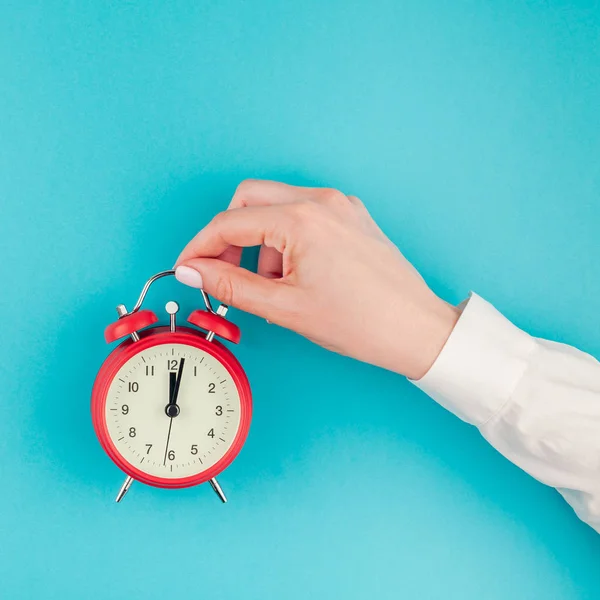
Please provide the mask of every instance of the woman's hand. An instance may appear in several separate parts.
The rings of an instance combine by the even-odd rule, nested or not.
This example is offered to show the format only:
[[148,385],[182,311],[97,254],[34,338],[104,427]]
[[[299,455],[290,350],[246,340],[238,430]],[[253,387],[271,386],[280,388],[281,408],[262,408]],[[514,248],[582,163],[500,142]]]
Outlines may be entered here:
[[[204,289],[220,301],[255,314],[299,333],[330,350],[401,373],[412,379],[420,379],[436,359],[458,319],[458,311],[436,296],[413,267],[377,226],[360,200],[332,189],[295,187],[276,182],[248,180],[239,186],[227,211],[220,213],[190,241],[177,260],[176,276],[183,283]],[[257,274],[239,267],[243,247],[261,245]]]

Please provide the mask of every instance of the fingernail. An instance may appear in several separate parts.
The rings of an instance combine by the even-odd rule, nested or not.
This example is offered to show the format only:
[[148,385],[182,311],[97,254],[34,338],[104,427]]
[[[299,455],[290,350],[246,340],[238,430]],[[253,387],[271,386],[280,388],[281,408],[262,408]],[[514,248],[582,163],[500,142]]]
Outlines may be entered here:
[[203,281],[202,277],[199,272],[192,268],[185,266],[178,266],[175,271],[175,276],[178,281],[184,284],[194,288],[203,288]]

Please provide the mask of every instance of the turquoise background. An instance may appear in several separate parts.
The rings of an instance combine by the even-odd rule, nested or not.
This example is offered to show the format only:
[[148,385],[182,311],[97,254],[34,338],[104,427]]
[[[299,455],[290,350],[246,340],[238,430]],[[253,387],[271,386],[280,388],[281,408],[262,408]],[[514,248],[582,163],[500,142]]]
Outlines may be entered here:
[[[600,3],[592,2],[481,0],[192,2],[4,1],[0,5],[0,306],[3,316],[0,350],[0,597],[14,599],[304,599],[308,598],[453,599],[600,599],[600,536],[578,521],[556,492],[532,480],[486,445],[476,430],[455,419],[400,377],[326,352],[293,334],[234,310],[244,336],[236,351],[254,386],[255,414],[250,437],[238,460],[219,478],[231,501],[223,507],[207,486],[172,492],[135,485],[121,505],[113,504],[122,476],[97,445],[89,417],[89,397],[94,375],[109,351],[101,335],[119,301],[131,305],[148,276],[171,265],[184,243],[218,211],[223,210],[240,179],[264,176],[293,183],[335,186],[362,197],[379,223],[445,299],[458,303],[473,288],[526,330],[600,354],[600,243]],[[164,281],[151,294],[150,305],[160,310],[166,300],[177,297],[188,311],[199,303],[198,293]]]

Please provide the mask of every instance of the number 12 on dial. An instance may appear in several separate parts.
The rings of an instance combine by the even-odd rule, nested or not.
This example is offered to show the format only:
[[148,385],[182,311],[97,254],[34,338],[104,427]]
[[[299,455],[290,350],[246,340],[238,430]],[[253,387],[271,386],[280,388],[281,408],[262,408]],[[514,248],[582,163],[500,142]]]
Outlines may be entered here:
[[217,335],[236,344],[240,338],[239,328],[224,318],[228,308],[222,305],[214,312],[206,294],[202,291],[206,310],[195,310],[187,320],[195,327],[179,327],[176,321],[178,306],[172,301],[167,303],[166,309],[170,317],[170,326],[156,326],[158,319],[153,311],[139,309],[152,282],[175,272],[166,271],[156,275],[148,281],[133,310],[129,313],[123,305],[117,307],[120,319],[106,328],[105,337],[109,343],[123,337],[128,336],[108,357],[98,373],[92,394],[92,417],[95,430],[103,449],[127,477],[117,496],[117,503],[121,500],[134,480],[157,487],[174,488],[194,486],[208,481],[224,503],[227,499],[215,477],[234,460],[242,447],[249,431],[252,409],[251,392],[247,377],[238,361],[224,345],[213,338]]

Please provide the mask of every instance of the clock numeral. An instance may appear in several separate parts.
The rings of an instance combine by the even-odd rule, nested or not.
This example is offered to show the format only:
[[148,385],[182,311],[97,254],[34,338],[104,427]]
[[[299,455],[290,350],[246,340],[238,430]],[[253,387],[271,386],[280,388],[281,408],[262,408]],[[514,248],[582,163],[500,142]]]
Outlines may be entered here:
[[223,407],[219,405],[216,408],[215,414],[218,416],[222,416],[223,412]]
[[170,359],[167,361],[168,365],[168,371],[176,371],[178,367],[178,360],[174,359]]
[[127,415],[129,412],[129,406],[126,404],[125,404],[121,406],[121,411],[123,415]]
[[152,447],[152,444],[146,444],[147,450],[147,455],[149,454]]
[[129,437],[133,438],[136,437],[136,431],[135,427],[130,427],[129,432]]
[[214,429],[211,428],[208,433],[208,437],[214,438],[215,434],[214,433]]
[[197,455],[198,453],[198,446],[195,444],[191,446],[191,448],[190,453],[193,455]]
[[129,382],[128,387],[128,391],[131,392],[138,392],[139,388],[139,384],[136,382]]
[[194,376],[197,376],[197,366],[194,366]]
[[208,389],[208,393],[215,393],[215,384],[213,383],[209,383]]
[[154,365],[146,365],[145,370],[146,377],[147,376],[154,376],[155,372],[155,368]]
[[168,453],[168,459],[171,461],[175,460],[175,452],[172,450],[171,449]]

